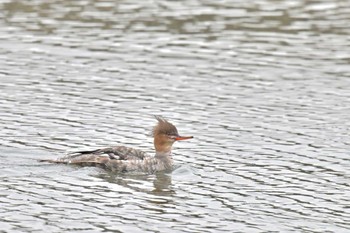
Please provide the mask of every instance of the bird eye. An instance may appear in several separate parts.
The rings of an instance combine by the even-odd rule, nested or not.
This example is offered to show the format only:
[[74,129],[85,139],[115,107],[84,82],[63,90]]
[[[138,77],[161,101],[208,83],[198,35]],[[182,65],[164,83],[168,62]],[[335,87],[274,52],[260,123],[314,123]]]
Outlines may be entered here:
[[171,134],[167,134],[168,137],[172,139],[174,139],[178,136]]

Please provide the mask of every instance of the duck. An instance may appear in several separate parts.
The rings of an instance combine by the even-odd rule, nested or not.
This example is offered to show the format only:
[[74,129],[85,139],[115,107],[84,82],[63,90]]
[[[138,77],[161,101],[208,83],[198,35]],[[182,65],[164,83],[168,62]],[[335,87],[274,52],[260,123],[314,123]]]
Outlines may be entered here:
[[81,166],[92,166],[99,167],[114,172],[126,172],[137,171],[149,173],[153,173],[161,171],[169,171],[173,169],[174,163],[172,152],[173,144],[178,141],[188,140],[193,138],[193,136],[180,136],[176,127],[162,116],[155,116],[157,123],[152,131],[155,154],[151,156],[139,149],[123,146],[115,146],[92,150],[84,150],[71,153],[61,158],[51,160],[49,159],[40,160],[40,162],[46,162],[60,164],[67,164]]

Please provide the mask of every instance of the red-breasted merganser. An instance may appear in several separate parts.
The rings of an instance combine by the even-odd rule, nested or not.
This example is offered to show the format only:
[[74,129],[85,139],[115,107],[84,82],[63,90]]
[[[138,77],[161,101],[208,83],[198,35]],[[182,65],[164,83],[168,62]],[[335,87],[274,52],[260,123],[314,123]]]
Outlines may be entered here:
[[69,164],[84,166],[94,166],[101,167],[114,172],[138,171],[150,173],[166,170],[171,170],[173,166],[173,159],[171,153],[173,142],[183,140],[194,138],[191,136],[180,136],[175,126],[160,116],[155,116],[159,123],[153,128],[154,146],[156,151],[155,156],[150,156],[146,153],[140,150],[123,146],[118,146],[88,151],[81,151],[72,153],[65,157],[54,160],[41,160],[41,162],[45,162]]

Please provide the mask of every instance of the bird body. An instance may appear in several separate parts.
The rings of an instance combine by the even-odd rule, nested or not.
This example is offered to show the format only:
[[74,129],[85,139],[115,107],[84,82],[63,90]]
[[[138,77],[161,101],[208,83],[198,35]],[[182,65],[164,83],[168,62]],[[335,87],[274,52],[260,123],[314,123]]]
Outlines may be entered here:
[[163,118],[156,116],[158,123],[153,129],[154,145],[156,152],[154,156],[151,156],[141,150],[123,146],[117,146],[100,149],[85,151],[80,151],[69,154],[67,156],[53,160],[40,160],[43,162],[57,163],[70,164],[84,166],[94,166],[101,167],[107,170],[114,172],[141,171],[142,172],[153,173],[158,171],[171,170],[174,164],[173,159],[171,154],[172,146],[175,141],[190,139],[193,136],[186,137],[180,136],[175,126]]

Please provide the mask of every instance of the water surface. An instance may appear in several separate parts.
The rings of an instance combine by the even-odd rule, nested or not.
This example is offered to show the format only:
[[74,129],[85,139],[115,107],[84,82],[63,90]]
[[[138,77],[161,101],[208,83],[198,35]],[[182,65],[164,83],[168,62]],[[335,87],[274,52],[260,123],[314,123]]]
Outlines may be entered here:
[[[344,0],[328,1],[205,1],[59,1],[8,1],[0,1],[0,159],[0,230],[4,232],[91,232],[350,232],[349,152],[350,60],[350,3]],[[83,168],[38,163],[37,159],[59,157],[70,151],[116,145],[126,145],[136,147],[152,153],[151,129],[155,123],[154,114],[163,115],[176,125],[181,134],[196,136],[193,140],[175,144],[174,152],[177,168],[170,174],[112,174],[97,168]]]

